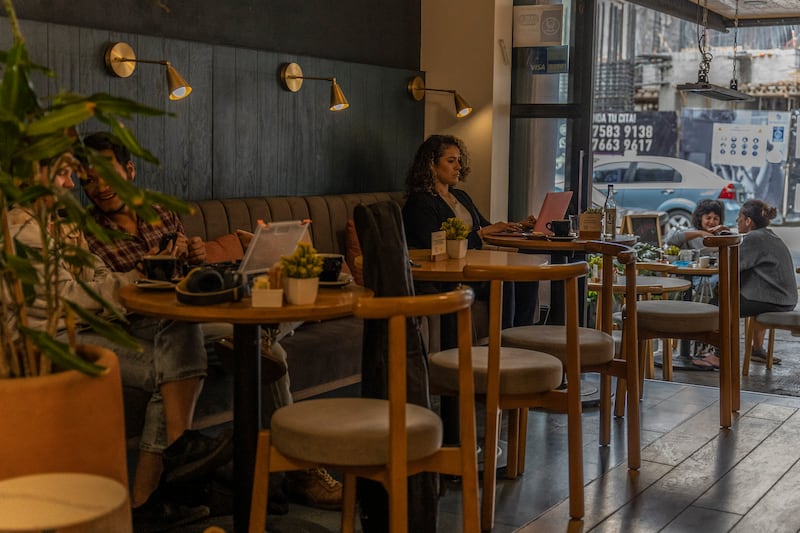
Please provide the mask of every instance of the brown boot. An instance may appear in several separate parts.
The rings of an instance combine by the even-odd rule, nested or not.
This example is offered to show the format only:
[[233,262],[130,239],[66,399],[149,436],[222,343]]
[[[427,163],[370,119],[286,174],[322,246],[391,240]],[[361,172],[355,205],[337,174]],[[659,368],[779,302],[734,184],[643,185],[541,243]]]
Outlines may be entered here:
[[342,505],[342,484],[331,477],[324,468],[314,468],[307,470],[287,472],[289,501],[326,510],[340,510]]

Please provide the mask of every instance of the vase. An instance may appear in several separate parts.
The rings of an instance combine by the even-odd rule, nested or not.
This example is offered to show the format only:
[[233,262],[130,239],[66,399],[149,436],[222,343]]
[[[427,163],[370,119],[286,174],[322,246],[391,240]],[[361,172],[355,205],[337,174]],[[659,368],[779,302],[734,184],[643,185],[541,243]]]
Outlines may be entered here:
[[79,346],[78,351],[108,370],[96,378],[74,370],[59,371],[46,376],[0,379],[0,419],[7,431],[0,441],[0,480],[26,475],[57,472],[78,472],[103,476],[116,480],[128,487],[125,427],[121,377],[118,359],[112,351],[98,346]]
[[299,278],[283,277],[283,283],[284,293],[288,303],[294,305],[308,305],[314,303],[318,294],[319,281],[319,277],[309,278]]
[[460,239],[458,240],[446,240],[446,252],[449,258],[454,259],[462,259],[466,257],[467,247],[467,239]]

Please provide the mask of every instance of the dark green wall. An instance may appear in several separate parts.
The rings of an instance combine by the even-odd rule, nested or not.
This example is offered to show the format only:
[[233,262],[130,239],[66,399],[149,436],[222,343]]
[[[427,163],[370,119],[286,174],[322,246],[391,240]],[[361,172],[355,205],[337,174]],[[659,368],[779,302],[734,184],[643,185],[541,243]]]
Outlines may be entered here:
[[17,0],[16,7],[19,16],[26,19],[117,31],[282,52],[353,62],[412,69],[419,69],[420,25],[420,1],[392,0],[122,0],[115,2],[103,2],[96,0]]
[[[129,124],[143,144],[161,160],[161,167],[140,163],[137,180],[140,185],[190,200],[263,195],[295,195],[402,190],[405,172],[423,135],[424,105],[411,99],[404,90],[408,79],[418,70],[372,65],[367,60],[356,62],[129,33],[25,20],[21,24],[33,59],[55,70],[58,78],[34,80],[43,93],[55,94],[61,88],[83,93],[109,92],[175,113],[176,117],[142,118]],[[131,78],[121,79],[106,74],[102,59],[107,43],[121,40],[130,43],[140,59],[169,59],[194,88],[190,97],[173,103],[167,99],[163,68],[157,65],[140,64]],[[328,111],[330,83],[307,80],[298,94],[283,90],[277,77],[281,64],[290,61],[299,62],[307,76],[336,76],[352,107],[338,114]],[[0,50],[8,47],[10,36],[0,17]],[[365,58],[373,47],[366,47]]]

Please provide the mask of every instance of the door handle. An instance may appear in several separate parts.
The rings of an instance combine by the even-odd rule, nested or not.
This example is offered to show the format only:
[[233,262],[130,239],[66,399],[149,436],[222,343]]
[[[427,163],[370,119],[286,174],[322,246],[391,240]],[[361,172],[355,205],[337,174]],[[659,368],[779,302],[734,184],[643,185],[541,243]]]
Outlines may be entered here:
[[670,195],[674,193],[674,190],[672,189],[663,189],[662,191],[662,195]]

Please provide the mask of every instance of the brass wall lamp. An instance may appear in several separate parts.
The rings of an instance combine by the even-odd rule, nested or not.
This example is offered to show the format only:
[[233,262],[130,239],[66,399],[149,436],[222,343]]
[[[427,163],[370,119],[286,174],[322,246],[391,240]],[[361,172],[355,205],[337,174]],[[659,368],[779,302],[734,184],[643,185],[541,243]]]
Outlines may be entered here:
[[108,46],[105,53],[105,64],[109,72],[117,77],[126,78],[131,76],[135,70],[136,63],[146,63],[164,65],[166,68],[166,77],[169,90],[169,100],[179,100],[185,98],[191,93],[192,89],[186,81],[171,64],[168,60],[151,60],[137,59],[135,54],[131,46],[123,42],[117,42]]
[[335,77],[316,77],[304,76],[301,67],[296,63],[287,63],[282,65],[280,72],[280,77],[283,87],[292,92],[298,92],[302,85],[304,79],[312,80],[327,81],[331,81],[330,111],[340,111],[348,108],[349,104],[341,88],[337,82]]
[[473,108],[454,90],[446,90],[442,89],[426,88],[423,79],[419,76],[414,76],[409,81],[407,85],[407,90],[410,96],[416,101],[421,101],[424,97],[425,92],[429,91],[451,93],[454,98],[454,103],[457,117],[462,118],[467,116],[472,113]]

